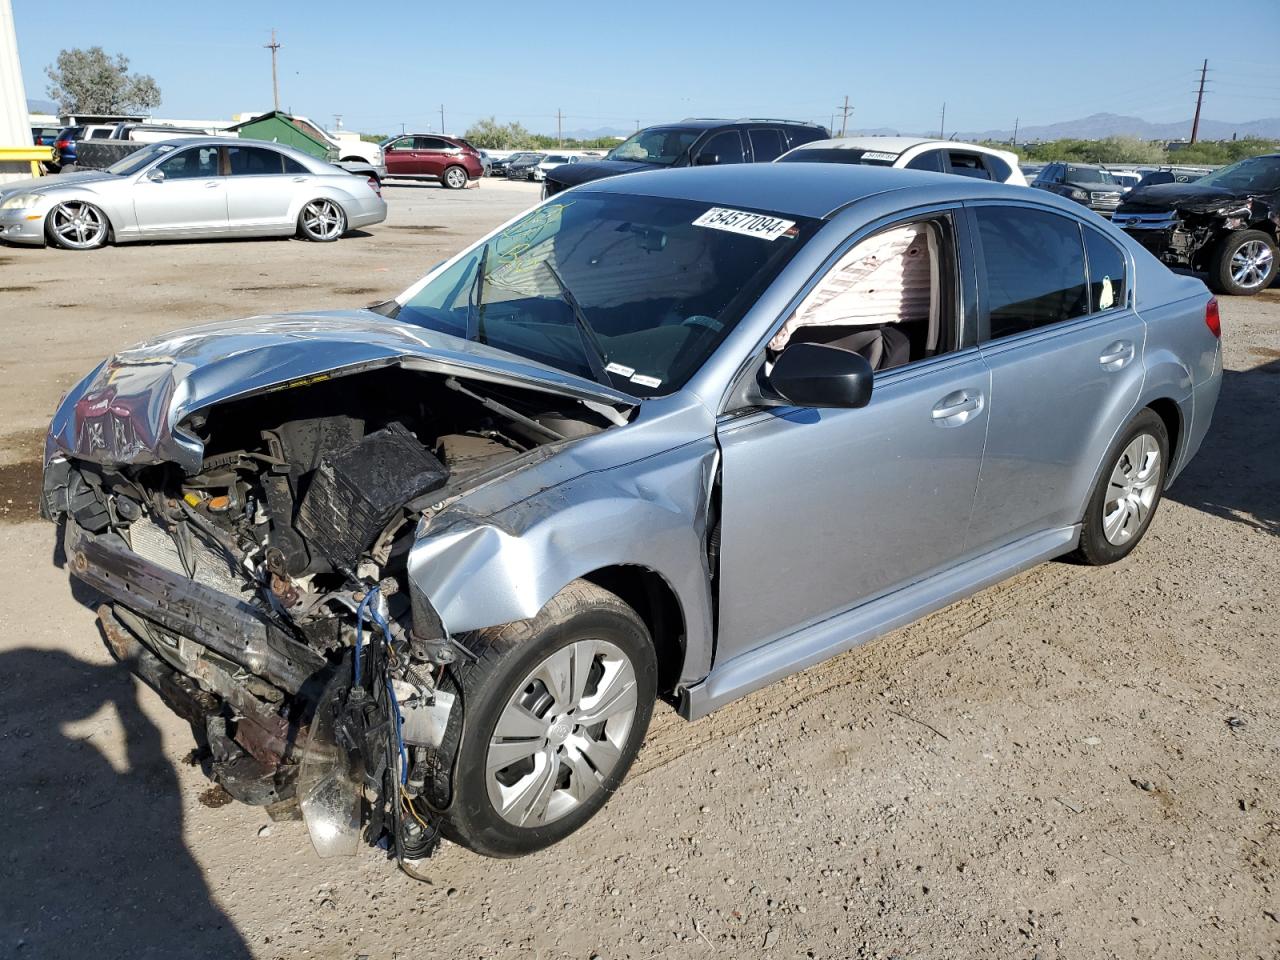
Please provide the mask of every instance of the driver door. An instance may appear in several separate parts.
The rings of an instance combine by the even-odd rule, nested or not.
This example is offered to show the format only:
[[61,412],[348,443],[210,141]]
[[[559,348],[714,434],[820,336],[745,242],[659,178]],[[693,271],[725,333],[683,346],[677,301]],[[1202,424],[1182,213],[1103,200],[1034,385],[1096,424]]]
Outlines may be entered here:
[[217,146],[204,145],[179,150],[137,178],[134,189],[134,206],[140,235],[151,237],[170,235],[185,236],[224,232],[228,223],[226,177],[221,174],[221,149]]
[[944,224],[941,259],[946,269],[934,295],[945,343],[932,353],[916,348],[906,364],[876,372],[871,402],[861,409],[751,408],[722,415],[716,432],[722,453],[721,524],[717,665],[923,578],[955,562],[962,555],[985,443],[991,375],[971,336],[962,333],[960,304],[971,302],[959,286],[958,262],[952,210],[927,217]]

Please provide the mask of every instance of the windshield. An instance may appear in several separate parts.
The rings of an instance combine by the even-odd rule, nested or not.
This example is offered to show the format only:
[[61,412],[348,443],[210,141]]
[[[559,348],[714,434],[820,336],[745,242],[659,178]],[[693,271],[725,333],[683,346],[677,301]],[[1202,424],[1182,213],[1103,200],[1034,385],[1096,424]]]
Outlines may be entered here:
[[729,333],[751,305],[817,227],[817,220],[713,207],[707,203],[642,196],[585,193],[565,202],[544,204],[475,248],[420,288],[409,291],[395,316],[402,321],[477,341],[641,397],[666,394],[681,387]]
[[569,157],[560,155],[550,155],[545,158],[543,162],[548,163],[563,163],[568,162]]
[[1280,189],[1280,157],[1270,156],[1262,156],[1243,160],[1212,173],[1198,180],[1199,184],[1222,187],[1227,189],[1253,192],[1268,192]]
[[1068,165],[1066,179],[1070,181],[1088,183],[1115,184],[1115,180],[1109,172],[1095,167]]
[[698,138],[700,131],[676,128],[650,128],[638,132],[608,153],[604,159],[632,161],[667,166],[676,162]]
[[861,149],[825,147],[803,148],[792,151],[779,158],[776,162],[817,162],[891,166],[900,155],[892,152]]
[[139,171],[158,157],[174,150],[175,146],[169,143],[158,143],[146,147],[133,153],[129,154],[105,168],[105,172],[119,176],[126,176]]

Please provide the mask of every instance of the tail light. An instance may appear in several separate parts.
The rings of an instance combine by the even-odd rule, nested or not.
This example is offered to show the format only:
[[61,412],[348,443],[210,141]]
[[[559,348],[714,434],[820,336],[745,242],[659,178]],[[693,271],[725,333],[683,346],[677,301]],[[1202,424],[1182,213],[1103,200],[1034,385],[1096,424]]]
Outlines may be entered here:
[[379,198],[382,197],[379,178],[372,176],[370,176],[367,181],[370,187]]
[[60,149],[66,149],[70,144],[70,139],[58,139],[55,144],[56,148]]
[[1212,296],[1208,301],[1205,308],[1205,324],[1216,339],[1221,337],[1221,325],[1218,300]]

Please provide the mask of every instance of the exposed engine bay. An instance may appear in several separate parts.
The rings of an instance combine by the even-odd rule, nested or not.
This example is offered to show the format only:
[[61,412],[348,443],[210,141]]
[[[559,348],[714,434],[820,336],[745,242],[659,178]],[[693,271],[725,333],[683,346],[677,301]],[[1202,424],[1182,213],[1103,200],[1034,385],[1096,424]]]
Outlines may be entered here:
[[450,803],[451,773],[463,706],[448,667],[469,651],[446,632],[435,610],[407,576],[406,561],[420,524],[462,493],[622,420],[616,409],[552,393],[394,367],[310,381],[210,406],[186,418],[180,428],[204,445],[199,469],[189,473],[173,462],[111,466],[68,457],[53,460],[46,471],[45,510],[65,523],[64,543],[72,573],[106,598],[98,614],[109,645],[193,725],[206,743],[212,775],[235,799],[264,806],[274,818],[304,817],[321,855],[346,854],[383,838],[406,869],[429,854],[438,836],[437,813]]

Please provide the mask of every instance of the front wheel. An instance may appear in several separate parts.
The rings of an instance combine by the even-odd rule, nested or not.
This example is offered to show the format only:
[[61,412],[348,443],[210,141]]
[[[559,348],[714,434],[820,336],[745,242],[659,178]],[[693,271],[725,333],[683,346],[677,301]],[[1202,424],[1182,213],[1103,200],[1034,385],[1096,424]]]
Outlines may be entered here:
[[65,201],[55,206],[46,217],[46,235],[50,243],[70,250],[86,250],[99,248],[106,243],[110,233],[110,223],[104,212],[93,204],[82,201]]
[[1164,422],[1153,410],[1145,408],[1129,425],[1112,446],[1084,516],[1077,558],[1090,565],[1105,565],[1122,559],[1134,549],[1149,527],[1160,502],[1168,464],[1169,438]]
[[1231,295],[1254,295],[1268,288],[1275,278],[1280,261],[1275,240],[1263,231],[1245,230],[1230,234],[1220,241],[1208,267],[1209,285],[1215,292]]
[[459,166],[451,166],[443,173],[442,182],[445,187],[449,189],[461,189],[467,186],[469,178],[466,170]]
[[588,821],[618,787],[644,739],[656,697],[657,669],[654,647],[644,624],[633,610],[612,593],[585,581],[575,581],[557,595],[532,619],[481,631],[466,642],[478,658],[452,667],[465,704],[453,800],[445,816],[445,832],[457,842],[488,856],[511,857],[530,853],[563,839]]
[[301,236],[315,242],[329,242],[337,240],[346,230],[346,216],[340,205],[334,201],[326,198],[321,198],[306,203],[299,214],[298,229]]

